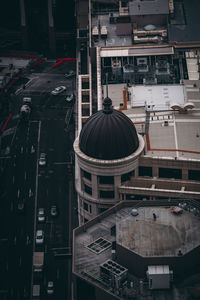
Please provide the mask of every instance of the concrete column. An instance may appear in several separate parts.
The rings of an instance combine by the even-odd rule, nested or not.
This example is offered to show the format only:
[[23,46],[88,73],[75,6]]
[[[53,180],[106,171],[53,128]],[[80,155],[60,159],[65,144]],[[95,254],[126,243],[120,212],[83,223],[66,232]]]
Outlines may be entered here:
[[24,0],[20,0],[20,8],[21,20],[21,24],[22,40],[22,44],[24,49],[27,49],[28,47],[28,38],[27,31],[26,18],[25,11]]
[[98,180],[97,176],[92,174],[92,196],[97,199],[98,199]]
[[115,200],[118,201],[120,200],[118,193],[118,188],[121,184],[121,176],[119,175],[117,176],[115,176],[114,179],[114,188],[115,196]]
[[188,169],[182,169],[182,180],[188,180]]
[[158,167],[152,167],[152,176],[154,177],[158,177],[159,173],[158,171]]
[[54,23],[52,11],[52,0],[48,0],[48,13],[49,29],[49,47],[52,54],[55,55],[56,53],[55,38]]

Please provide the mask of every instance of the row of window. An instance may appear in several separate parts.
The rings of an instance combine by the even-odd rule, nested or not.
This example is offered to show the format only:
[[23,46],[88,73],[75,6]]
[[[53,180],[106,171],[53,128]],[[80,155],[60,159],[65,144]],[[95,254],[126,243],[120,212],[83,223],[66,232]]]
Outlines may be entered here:
[[[168,168],[159,168],[158,172],[158,176],[161,178],[169,178],[182,179],[182,169]],[[152,177],[152,167],[143,166],[139,166],[139,176],[147,176]],[[114,176],[98,176],[98,183],[101,184],[114,184]],[[188,179],[191,180],[196,180],[200,181],[200,170],[188,170]],[[121,182],[124,182],[130,180],[131,176],[134,176],[134,171],[127,173],[121,175]],[[83,171],[83,177],[91,181],[91,173],[85,172],[87,171]]]
[[[115,196],[114,191],[107,191],[99,190],[99,198],[114,198]],[[84,190],[87,194],[92,195],[92,188],[89,186],[85,184],[84,185]]]
[[[182,169],[168,168],[159,168],[158,171],[158,176],[161,178],[169,178],[182,179]],[[152,177],[152,167],[148,167],[142,166],[140,167],[139,168],[139,176],[147,176]],[[200,181],[200,170],[188,170],[188,180],[196,180]]]
[[[92,205],[87,203],[88,202],[83,201],[83,209],[91,214],[92,214]],[[98,214],[103,212],[108,209],[107,208],[107,207],[99,207],[98,210]]]
[[[114,176],[98,176],[98,183],[101,184],[114,184]],[[131,176],[134,176],[134,171],[130,171],[132,172],[126,173],[121,175],[121,182],[126,182],[124,181],[130,180]],[[91,181],[91,173],[87,172],[88,171],[83,171],[83,177],[90,181]]]

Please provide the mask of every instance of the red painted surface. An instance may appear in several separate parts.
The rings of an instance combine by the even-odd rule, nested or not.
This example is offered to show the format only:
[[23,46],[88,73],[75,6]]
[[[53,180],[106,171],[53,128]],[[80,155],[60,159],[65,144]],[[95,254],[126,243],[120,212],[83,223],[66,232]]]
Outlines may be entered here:
[[66,62],[72,61],[76,61],[76,58],[61,58],[57,59],[59,61],[53,65],[52,68],[54,68],[61,64],[61,63]]
[[1,130],[1,132],[5,132],[4,131],[8,123],[12,116],[13,115],[9,114],[8,118],[4,124],[4,125]]

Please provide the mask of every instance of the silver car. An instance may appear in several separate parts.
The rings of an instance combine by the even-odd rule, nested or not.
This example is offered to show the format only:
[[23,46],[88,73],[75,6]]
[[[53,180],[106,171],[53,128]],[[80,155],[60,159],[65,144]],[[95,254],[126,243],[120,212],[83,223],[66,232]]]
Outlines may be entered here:
[[46,153],[42,153],[40,154],[39,163],[40,166],[45,166],[47,163],[47,157]]
[[43,244],[44,242],[44,231],[42,230],[37,230],[36,233],[36,244]]
[[64,86],[60,86],[56,88],[50,93],[53,95],[57,95],[66,90],[66,87]]
[[45,220],[45,212],[44,208],[39,208],[38,211],[38,222],[44,222]]
[[54,285],[53,281],[49,281],[47,285],[47,294],[49,294],[49,295],[54,293]]

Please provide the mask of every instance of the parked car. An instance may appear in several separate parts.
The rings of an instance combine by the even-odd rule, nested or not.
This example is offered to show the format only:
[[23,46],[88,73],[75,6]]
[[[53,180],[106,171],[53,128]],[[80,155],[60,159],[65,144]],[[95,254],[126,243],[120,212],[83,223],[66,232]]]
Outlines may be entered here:
[[39,163],[40,166],[45,166],[47,163],[47,157],[46,153],[42,153],[40,154]]
[[68,102],[72,102],[74,98],[74,95],[72,94],[68,95],[67,95],[65,100]]
[[71,70],[67,72],[64,76],[67,78],[69,78],[75,76],[75,72],[72,70]]
[[58,210],[56,205],[52,205],[51,208],[50,213],[51,211],[51,216],[56,217],[58,214]]
[[54,282],[52,281],[48,281],[47,288],[47,294],[49,294],[49,295],[54,293]]
[[36,233],[36,244],[43,244],[44,240],[44,231],[42,230],[37,230]]
[[50,93],[53,95],[57,95],[66,90],[66,87],[64,86],[60,86],[56,88]]
[[45,220],[45,212],[44,208],[39,208],[38,211],[38,222],[44,222]]

